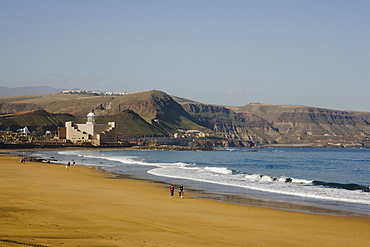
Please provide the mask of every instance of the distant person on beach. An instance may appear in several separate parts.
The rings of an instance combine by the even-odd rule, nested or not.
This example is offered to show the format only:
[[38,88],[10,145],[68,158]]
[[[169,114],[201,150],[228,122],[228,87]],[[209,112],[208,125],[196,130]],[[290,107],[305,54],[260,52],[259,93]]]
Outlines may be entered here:
[[175,190],[173,185],[171,185],[169,189],[170,189],[170,195],[172,198],[174,194],[174,190]]
[[185,193],[183,191],[183,187],[182,183],[179,187],[179,197],[183,198],[183,194]]
[[66,165],[65,169],[68,170],[69,166],[70,168],[70,163],[69,161]]

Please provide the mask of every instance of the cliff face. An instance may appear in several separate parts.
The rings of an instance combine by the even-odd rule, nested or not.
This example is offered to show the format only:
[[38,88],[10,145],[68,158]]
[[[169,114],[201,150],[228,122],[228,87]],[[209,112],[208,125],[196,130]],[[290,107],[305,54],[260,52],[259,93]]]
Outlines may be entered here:
[[183,107],[204,126],[222,134],[224,138],[237,141],[242,145],[257,144],[271,144],[275,143],[300,145],[323,146],[360,146],[370,138],[370,113],[361,112],[343,111],[325,109],[299,106],[281,106],[258,104],[253,104],[241,107],[227,107],[199,104],[201,103],[183,103]]
[[370,113],[332,110],[319,108],[296,106],[272,106],[260,104],[252,104],[238,109],[240,113],[247,111],[253,114],[259,114],[263,116],[269,124],[276,132],[271,132],[267,133],[266,130],[261,130],[266,134],[274,138],[277,143],[309,143],[320,146],[325,145],[347,145],[347,146],[360,144],[365,140],[370,139],[370,126],[369,121]]
[[192,103],[183,104],[184,109],[190,113],[200,124],[220,134],[225,138],[232,141],[239,146],[250,146],[255,144],[274,143],[274,139],[264,133],[264,132],[275,132],[266,120],[252,114],[246,112],[238,114],[232,110],[225,107]]

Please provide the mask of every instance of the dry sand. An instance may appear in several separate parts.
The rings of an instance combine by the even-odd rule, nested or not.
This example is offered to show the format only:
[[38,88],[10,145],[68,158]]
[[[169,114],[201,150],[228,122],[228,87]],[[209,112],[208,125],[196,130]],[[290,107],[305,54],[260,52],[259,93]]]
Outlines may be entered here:
[[0,155],[0,246],[131,246],[338,246],[370,246],[370,217],[337,216],[321,215],[241,205],[195,198],[186,192],[183,199],[176,197],[170,199],[168,185],[138,180],[112,178],[111,174],[102,172],[92,168],[77,166],[71,166],[67,172],[63,165],[29,162],[21,164],[18,157]]

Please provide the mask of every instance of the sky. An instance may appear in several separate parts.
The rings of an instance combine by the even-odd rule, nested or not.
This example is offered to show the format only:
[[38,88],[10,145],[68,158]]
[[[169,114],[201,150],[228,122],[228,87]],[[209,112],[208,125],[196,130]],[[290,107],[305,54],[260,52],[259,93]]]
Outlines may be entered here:
[[160,90],[170,94],[208,104],[241,106],[254,102],[282,105],[302,105],[342,110],[370,111],[370,0],[350,0],[242,0],[189,0],[185,1],[171,0],[116,0],[62,0],[0,0],[0,86],[11,87],[36,86],[49,86],[58,88],[126,92],[130,93],[151,90]]

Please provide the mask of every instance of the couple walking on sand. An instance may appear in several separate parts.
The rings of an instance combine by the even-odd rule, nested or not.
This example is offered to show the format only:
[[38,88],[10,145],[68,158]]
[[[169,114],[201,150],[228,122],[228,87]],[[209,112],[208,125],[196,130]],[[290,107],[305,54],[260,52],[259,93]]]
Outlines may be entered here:
[[[66,170],[69,170],[67,169],[71,166],[71,162],[68,162],[65,167]],[[72,161],[72,165],[75,165],[75,161]]]
[[[179,197],[183,198],[183,194],[184,194],[183,190],[183,186],[182,183],[179,187]],[[174,195],[174,193],[175,189],[173,185],[171,185],[170,188],[170,196],[173,197]]]

